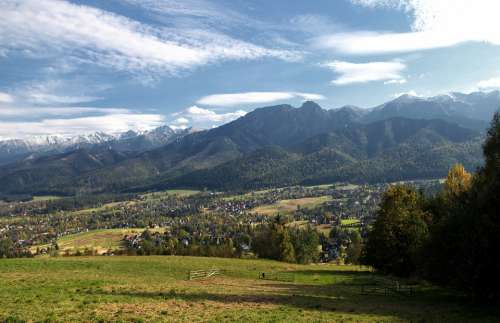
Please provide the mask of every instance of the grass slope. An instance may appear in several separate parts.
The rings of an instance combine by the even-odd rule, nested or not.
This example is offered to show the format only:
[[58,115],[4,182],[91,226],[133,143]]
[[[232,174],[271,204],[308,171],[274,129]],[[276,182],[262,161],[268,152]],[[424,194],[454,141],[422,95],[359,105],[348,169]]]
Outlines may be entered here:
[[[0,262],[0,321],[10,317],[24,320],[39,321],[104,321],[147,322],[153,321],[186,322],[264,322],[330,322],[334,321],[379,322],[423,321],[430,322],[495,321],[495,317],[484,314],[478,309],[465,306],[444,291],[427,286],[418,287],[415,297],[372,295],[362,295],[358,284],[368,280],[373,274],[358,267],[327,265],[295,265],[263,260],[255,260],[158,256],[154,257],[81,257],[22,259],[7,259]],[[185,280],[188,270],[215,267],[225,270],[225,275],[205,280],[195,281]],[[263,281],[257,278],[260,272],[278,272],[283,271],[293,273],[296,282]]]

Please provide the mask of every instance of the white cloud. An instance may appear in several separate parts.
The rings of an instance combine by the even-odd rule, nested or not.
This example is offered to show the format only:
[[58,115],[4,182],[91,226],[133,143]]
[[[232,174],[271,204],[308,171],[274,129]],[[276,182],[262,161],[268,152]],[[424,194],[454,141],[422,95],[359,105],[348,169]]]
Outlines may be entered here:
[[202,108],[195,106],[187,108],[185,116],[196,122],[203,122],[207,121],[214,122],[227,122],[233,120],[246,114],[246,112],[242,110],[238,110],[234,112],[224,113],[219,114],[212,110]]
[[320,47],[333,49],[346,54],[358,54],[365,55],[415,51],[454,46],[467,41],[484,42],[500,46],[500,20],[497,13],[500,12],[500,1],[492,0],[456,0],[452,1],[446,0],[350,0],[355,4],[370,7],[386,7],[405,11],[410,15],[413,21],[410,32],[397,33],[385,32],[371,32],[363,31],[335,34],[320,37],[315,40],[315,44]]
[[14,101],[14,97],[13,96],[9,94],[4,92],[0,92],[0,103],[12,103]]
[[39,104],[71,104],[87,102],[91,102],[100,99],[99,97],[85,96],[72,96],[56,95],[47,93],[39,92],[32,92],[27,95],[31,102]]
[[174,121],[175,124],[188,124],[189,122],[190,121],[186,118],[182,117],[180,118],[179,118],[175,120]]
[[180,1],[176,0],[122,0],[122,2],[139,7],[152,14],[153,18],[159,21],[167,21],[171,24],[179,20],[184,24],[191,24],[199,26],[204,26],[223,27],[227,24],[237,23],[248,19],[248,18],[236,12],[229,9],[227,5],[222,7],[213,2],[204,0],[184,0]]
[[290,22],[291,26],[290,27],[306,33],[316,35],[320,35],[332,32],[335,30],[342,28],[342,27],[335,23],[331,21],[329,17],[321,15],[311,14],[304,14],[293,17]]
[[[164,117],[158,114],[146,113],[138,113],[122,108],[110,108],[58,105],[64,101],[63,97],[37,96],[33,97],[33,92],[23,88],[22,96],[9,96],[8,100],[0,101],[0,138],[24,138],[32,136],[57,134],[65,136],[92,133],[99,131],[110,133],[122,132],[129,130],[147,130],[164,124]],[[36,105],[36,103],[45,103],[52,102],[57,105]],[[68,97],[68,101],[83,101],[74,97]]]
[[164,124],[164,117],[160,115],[150,114],[110,114],[110,115],[63,119],[45,119],[38,121],[29,122],[25,121],[0,122],[0,137],[7,138],[26,138],[39,135],[60,135],[65,136],[76,135],[101,131],[108,133],[117,133],[129,130],[148,130],[160,126]]
[[197,101],[197,104],[212,106],[219,106],[223,107],[240,105],[245,104],[267,103],[292,99],[297,98],[301,98],[307,100],[321,100],[325,98],[323,95],[313,93],[293,92],[244,92],[242,93],[238,93],[216,94],[203,97]]
[[64,116],[64,117],[88,114],[108,115],[115,114],[125,114],[131,113],[128,109],[113,108],[82,107],[74,107],[70,106],[66,107],[62,106],[54,107],[38,107],[18,105],[13,106],[9,105],[0,105],[0,117],[19,118],[37,118],[51,116]]
[[407,83],[407,80],[405,79],[391,79],[393,80],[384,81],[384,84],[403,84]]
[[320,94],[312,93],[297,92],[293,92],[293,94],[297,97],[301,98],[305,100],[322,100],[326,99],[326,97]]
[[406,65],[400,62],[395,61],[383,62],[354,63],[337,60],[323,64],[324,66],[330,68],[340,76],[331,82],[336,85],[343,85],[357,83],[363,83],[373,81],[404,82],[404,77],[400,74],[406,67]]
[[66,80],[52,80],[36,82],[21,85],[15,90],[16,96],[22,101],[38,105],[64,105],[89,102],[95,101],[100,99],[100,97],[86,95],[82,92],[82,88],[86,90],[93,90],[97,87],[94,85],[85,85],[80,82],[76,82],[73,80],[68,79]]
[[209,109],[201,108],[195,105],[188,108],[180,112],[174,113],[173,116],[178,118],[172,122],[170,126],[175,129],[184,129],[188,127],[188,124],[196,128],[209,128],[223,124],[234,120],[245,115],[247,111],[239,110],[232,112],[222,113],[218,113],[214,111]]
[[72,4],[66,1],[48,0],[5,0],[0,3],[1,18],[0,22],[0,45],[5,48],[29,52],[39,56],[59,57],[74,56],[84,62],[127,71],[143,71],[172,73],[223,60],[257,59],[264,57],[271,57],[288,60],[298,59],[299,54],[289,51],[266,48],[246,42],[237,40],[222,34],[203,30],[184,30],[176,28],[163,28],[146,25],[132,19],[88,6]]
[[184,117],[181,117],[176,119],[169,125],[170,127],[171,128],[175,130],[183,130],[188,128],[190,123],[190,120]]
[[462,42],[461,37],[457,36],[451,36],[438,33],[426,32],[394,33],[360,32],[352,32],[350,33],[342,33],[319,37],[313,42],[318,46],[324,48],[331,48],[342,53],[363,55],[382,54],[405,52],[438,48],[449,47]]
[[393,98],[398,98],[405,95],[408,96],[417,97],[421,97],[421,95],[418,95],[415,90],[411,90],[406,92],[395,93],[390,96]]
[[477,83],[477,88],[480,90],[487,90],[500,89],[500,77],[496,77],[484,80],[483,80]]

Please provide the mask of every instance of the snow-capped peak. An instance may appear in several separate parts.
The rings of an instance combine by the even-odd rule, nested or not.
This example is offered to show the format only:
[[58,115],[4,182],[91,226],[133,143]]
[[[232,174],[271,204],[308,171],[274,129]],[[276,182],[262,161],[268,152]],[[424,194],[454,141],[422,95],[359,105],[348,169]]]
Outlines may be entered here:
[[[38,135],[23,139],[8,139],[0,140],[0,155],[24,155],[34,153],[58,152],[87,147],[99,144],[132,140],[139,137],[143,137],[153,145],[157,146],[168,142],[171,138],[189,133],[190,132],[178,132],[166,125],[150,130],[131,130],[121,133],[116,133],[112,134],[103,132],[86,133],[73,136],[57,134],[53,135]],[[140,147],[135,147],[140,150]]]

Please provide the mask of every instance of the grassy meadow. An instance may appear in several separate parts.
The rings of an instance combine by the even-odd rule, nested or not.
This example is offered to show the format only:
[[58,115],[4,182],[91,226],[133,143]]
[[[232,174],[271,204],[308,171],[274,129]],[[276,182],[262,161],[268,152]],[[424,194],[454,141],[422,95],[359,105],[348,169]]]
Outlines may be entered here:
[[156,199],[170,195],[174,195],[180,197],[184,197],[194,195],[199,193],[202,192],[198,190],[180,189],[171,189],[169,190],[161,191],[142,194],[142,196],[148,199]]
[[[93,322],[245,322],[314,322],[433,322],[498,321],[494,315],[464,302],[453,293],[427,285],[417,285],[414,296],[373,294],[367,295],[362,294],[360,285],[372,280],[374,274],[367,269],[353,266],[319,265],[295,265],[266,260],[255,260],[165,256],[126,257],[70,257],[0,260],[0,320],[20,320],[38,322],[76,321]],[[214,268],[224,269],[224,275],[203,280],[187,281],[188,270]],[[261,272],[271,273],[286,272],[295,280],[290,282],[257,279]]]
[[[124,249],[123,241],[124,235],[141,234],[146,228],[124,228],[122,229],[105,229],[95,230],[64,236],[58,239],[57,242],[61,252],[64,253],[66,250],[73,254],[78,251],[83,252],[86,248],[94,250],[99,254],[105,253],[109,250],[115,250]],[[31,248],[33,252],[38,248],[48,247],[50,245],[46,244],[47,245],[38,245]],[[148,230],[155,232],[157,231],[164,232],[164,228],[149,228]]]
[[286,214],[291,213],[297,210],[297,207],[306,208],[313,208],[318,206],[324,203],[332,200],[331,196],[321,196],[319,197],[308,197],[304,198],[294,199],[281,200],[273,204],[263,205],[252,209],[252,212],[270,216],[278,214]]

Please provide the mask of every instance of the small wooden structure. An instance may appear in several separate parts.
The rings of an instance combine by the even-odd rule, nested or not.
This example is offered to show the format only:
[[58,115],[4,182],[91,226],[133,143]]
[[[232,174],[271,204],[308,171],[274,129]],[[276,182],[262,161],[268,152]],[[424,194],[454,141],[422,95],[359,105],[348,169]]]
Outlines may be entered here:
[[222,274],[222,270],[214,268],[210,269],[202,270],[197,270],[189,271],[188,278],[190,280],[202,279],[206,279],[212,277]]

